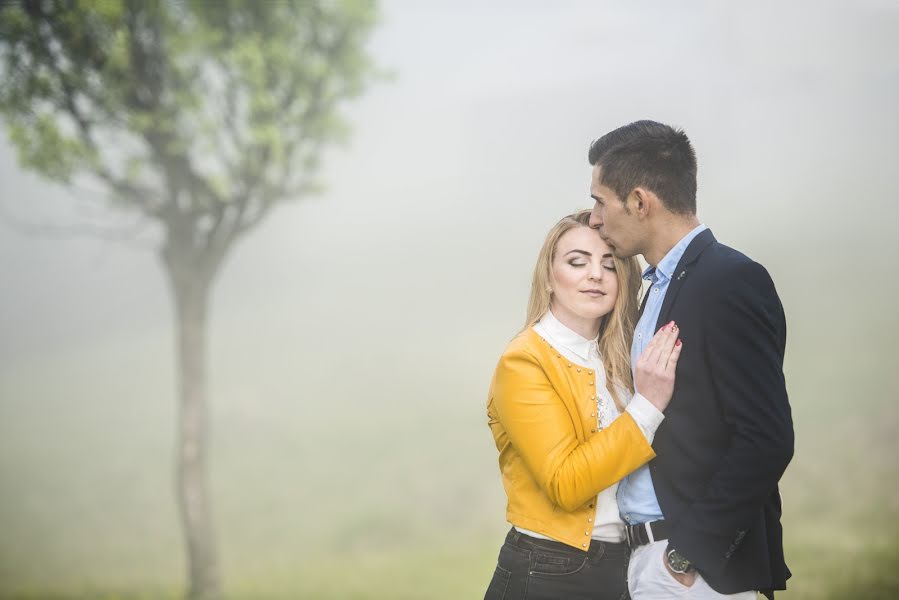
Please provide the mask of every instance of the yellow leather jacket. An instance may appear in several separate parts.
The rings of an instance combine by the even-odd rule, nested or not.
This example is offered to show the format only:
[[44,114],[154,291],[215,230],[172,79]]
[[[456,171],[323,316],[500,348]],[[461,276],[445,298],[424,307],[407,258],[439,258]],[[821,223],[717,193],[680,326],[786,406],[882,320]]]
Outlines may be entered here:
[[499,464],[507,497],[507,520],[514,525],[542,534],[582,550],[590,546],[597,494],[656,456],[651,446],[629,413],[625,412],[607,428],[597,432],[594,371],[568,361],[531,327],[510,342],[497,365],[488,396],[488,420],[499,454]]

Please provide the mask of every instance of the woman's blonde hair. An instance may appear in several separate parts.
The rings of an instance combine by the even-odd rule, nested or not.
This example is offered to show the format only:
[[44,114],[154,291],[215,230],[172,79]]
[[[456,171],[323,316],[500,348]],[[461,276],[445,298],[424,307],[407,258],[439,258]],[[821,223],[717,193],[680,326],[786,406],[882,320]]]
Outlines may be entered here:
[[[626,389],[631,395],[634,390],[631,366],[630,350],[638,313],[641,282],[639,263],[635,257],[624,259],[613,257],[618,281],[618,296],[611,312],[601,319],[598,337],[598,345],[609,382],[608,388],[620,411],[624,410],[623,400],[619,396],[619,389]],[[590,210],[582,210],[562,218],[549,232],[540,251],[534,271],[524,330],[536,323],[549,311],[551,300],[552,266],[559,240],[567,232],[578,227],[589,227]]]

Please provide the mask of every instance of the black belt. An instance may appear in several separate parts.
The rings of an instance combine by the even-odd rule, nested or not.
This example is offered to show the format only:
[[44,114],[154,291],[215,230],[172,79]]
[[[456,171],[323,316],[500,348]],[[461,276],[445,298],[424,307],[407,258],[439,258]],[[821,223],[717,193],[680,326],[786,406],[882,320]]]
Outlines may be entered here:
[[670,526],[666,521],[662,520],[635,525],[625,525],[625,531],[626,541],[629,548],[634,549],[639,546],[651,543],[650,542],[668,539]]

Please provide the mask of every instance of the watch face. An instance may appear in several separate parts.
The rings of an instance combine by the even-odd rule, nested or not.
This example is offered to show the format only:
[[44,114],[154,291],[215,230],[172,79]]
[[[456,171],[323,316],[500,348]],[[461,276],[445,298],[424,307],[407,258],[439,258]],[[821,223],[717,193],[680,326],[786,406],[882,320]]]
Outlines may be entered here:
[[668,552],[667,557],[668,564],[672,571],[679,573],[686,573],[692,564],[682,555],[673,549]]

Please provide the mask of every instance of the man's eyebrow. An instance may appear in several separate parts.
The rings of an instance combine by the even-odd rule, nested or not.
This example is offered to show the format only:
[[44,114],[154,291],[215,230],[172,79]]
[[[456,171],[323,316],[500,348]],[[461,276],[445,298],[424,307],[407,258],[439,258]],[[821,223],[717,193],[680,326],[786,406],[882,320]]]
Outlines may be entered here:
[[565,256],[572,253],[579,253],[589,257],[593,254],[589,252],[584,250],[577,249],[573,249],[566,253]]
[[600,198],[597,196],[593,194],[591,194],[591,198],[597,201],[600,201]]

